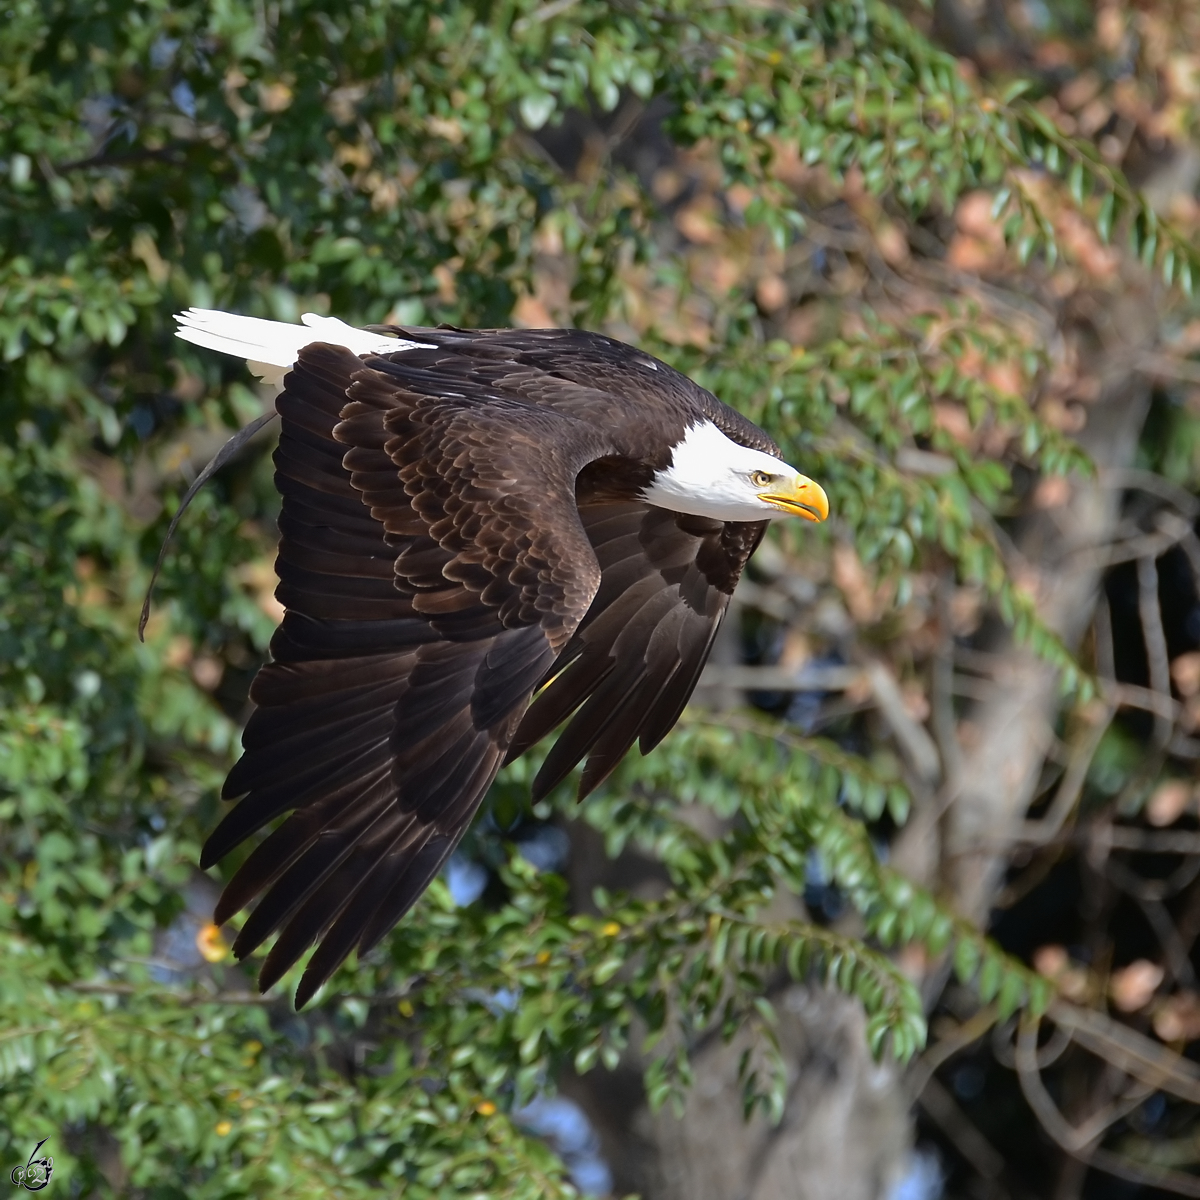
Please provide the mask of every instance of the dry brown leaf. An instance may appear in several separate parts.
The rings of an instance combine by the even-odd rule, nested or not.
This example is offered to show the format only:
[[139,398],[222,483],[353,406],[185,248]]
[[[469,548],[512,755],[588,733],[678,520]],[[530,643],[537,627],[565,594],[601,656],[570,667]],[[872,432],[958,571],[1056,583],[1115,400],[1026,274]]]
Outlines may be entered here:
[[1181,779],[1170,779],[1162,782],[1155,788],[1146,806],[1146,818],[1151,825],[1162,828],[1174,824],[1187,810],[1193,798],[1193,784]]
[[1079,214],[1071,210],[1065,210],[1058,215],[1055,223],[1059,241],[1084,271],[1094,279],[1102,281],[1112,278],[1118,269],[1119,253],[1115,247],[1104,245],[1091,225]]
[[655,172],[651,181],[651,191],[656,200],[664,204],[671,202],[682,192],[687,182],[684,176],[678,171],[670,167],[662,167]]
[[1086,70],[1068,80],[1060,90],[1058,96],[1059,103],[1065,110],[1073,112],[1083,108],[1097,96],[1103,87],[1103,81],[1094,70]]
[[1175,54],[1169,58],[1165,72],[1167,88],[1170,94],[1180,99],[1193,102],[1200,99],[1200,55],[1192,54]]
[[913,680],[902,685],[901,692],[904,711],[917,722],[923,722],[927,720],[931,711],[930,704],[921,685]]
[[294,94],[292,88],[282,81],[259,86],[259,97],[261,109],[269,113],[278,113],[284,111],[291,105]]
[[224,675],[224,662],[212,656],[199,656],[192,661],[190,667],[191,675],[198,686],[206,691],[214,691],[219,685]]
[[786,283],[779,275],[769,274],[758,279],[755,290],[756,299],[760,307],[766,312],[774,312],[784,307],[788,300],[788,291]]
[[191,639],[184,635],[176,635],[171,638],[161,659],[167,667],[178,669],[187,666],[193,657],[194,649]]
[[969,417],[965,408],[957,403],[939,402],[934,405],[934,426],[949,434],[952,439],[961,445],[968,446],[972,444],[974,439]]
[[1034,49],[1034,60],[1041,67],[1049,69],[1067,67],[1073,65],[1075,57],[1074,48],[1067,42],[1060,40],[1051,40],[1042,43]]
[[1200,995],[1192,991],[1183,991],[1166,998],[1156,1009],[1152,1021],[1155,1034],[1165,1042],[1186,1042],[1200,1038]]
[[427,127],[431,134],[442,138],[454,145],[460,144],[466,135],[461,123],[455,118],[444,118],[436,116],[430,116],[426,122]]
[[1125,967],[1113,973],[1109,981],[1109,996],[1115,1008],[1122,1012],[1129,1013],[1139,1011],[1149,1003],[1164,977],[1164,971],[1162,967],[1145,959],[1138,959]]
[[726,202],[732,211],[740,215],[748,208],[755,198],[755,191],[743,183],[734,183],[724,193]]
[[848,543],[839,543],[833,548],[832,563],[832,579],[842,594],[852,617],[860,624],[870,624],[877,618],[877,599],[876,590],[853,546]]
[[1033,965],[1039,974],[1053,982],[1060,995],[1067,999],[1078,1002],[1086,999],[1091,991],[1090,978],[1086,970],[1072,962],[1065,948],[1057,944],[1048,944],[1037,949],[1033,956]]
[[966,637],[975,632],[981,623],[984,606],[984,596],[983,589],[978,587],[963,587],[955,589],[950,601],[950,620],[953,631],[957,636]]
[[358,169],[363,169],[372,162],[372,153],[370,148],[362,144],[348,144],[344,143],[338,145],[334,152],[334,160],[340,165],[350,165]]
[[1038,406],[1038,415],[1047,425],[1058,431],[1072,434],[1080,432],[1087,423],[1087,411],[1079,404],[1067,404],[1054,397],[1047,397]]
[[875,231],[875,239],[881,255],[888,264],[897,268],[902,267],[910,261],[911,255],[908,240],[901,228],[892,221],[884,221]]
[[1047,944],[1036,949],[1033,956],[1033,964],[1036,971],[1045,978],[1056,981],[1070,965],[1070,959],[1064,946],[1057,944]]
[[999,392],[1013,396],[1023,396],[1027,390],[1025,376],[1018,362],[1010,360],[1001,360],[988,363],[984,371],[984,377],[989,384]]
[[798,193],[809,184],[812,178],[813,171],[802,159],[796,146],[779,140],[774,143],[774,156],[770,169],[771,176]]
[[1078,115],[1077,122],[1080,135],[1086,137],[1092,137],[1110,121],[1112,114],[1111,104],[1105,99],[1100,97],[1088,104]]
[[254,594],[255,601],[261,611],[276,623],[282,622],[285,612],[284,606],[274,596],[277,580],[272,560],[268,556],[242,564],[236,571],[236,578]]
[[1070,482],[1065,476],[1049,475],[1040,479],[1033,493],[1033,504],[1036,509],[1043,510],[1049,510],[1061,507],[1070,500],[1072,493],[1072,487]]
[[744,256],[737,256],[714,251],[692,255],[691,277],[715,296],[726,296],[741,280],[745,262]]
[[558,257],[562,255],[564,247],[561,226],[558,220],[548,218],[539,225],[533,237],[533,247],[537,253],[553,257]]
[[1180,655],[1171,662],[1170,667],[1171,678],[1176,688],[1183,697],[1190,697],[1200,693],[1200,652],[1194,651]]
[[553,319],[545,304],[535,296],[525,295],[519,297],[514,306],[512,315],[514,325],[520,328],[554,328],[557,324]]
[[1003,245],[1003,235],[1001,227],[992,212],[994,201],[992,194],[985,191],[975,191],[968,194],[961,199],[955,212],[955,222],[960,231],[970,237],[994,244]]
[[718,241],[721,235],[718,218],[716,201],[710,196],[704,195],[696,198],[676,213],[674,222],[679,232],[691,242],[700,245],[711,245]]
[[436,283],[438,298],[441,303],[449,305],[454,303],[457,298],[457,292],[455,274],[447,263],[439,263],[433,269],[432,273]]

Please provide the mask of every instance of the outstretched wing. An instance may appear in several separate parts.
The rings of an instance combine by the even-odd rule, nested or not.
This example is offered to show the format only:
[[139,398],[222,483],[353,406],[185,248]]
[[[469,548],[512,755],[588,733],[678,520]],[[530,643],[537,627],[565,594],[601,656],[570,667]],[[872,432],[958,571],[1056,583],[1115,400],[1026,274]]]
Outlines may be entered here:
[[572,637],[600,584],[600,569],[575,505],[574,480],[583,464],[609,451],[595,430],[567,415],[494,395],[484,404],[406,384],[383,359],[364,360],[338,346],[314,345],[303,350],[277,404],[283,424],[275,460],[282,503],[277,595],[288,610],[250,692],[257,706],[244,732],[244,754],[227,779],[224,795],[243,797],[208,839],[200,862],[208,867],[250,834],[292,809],[292,814],[251,853],[225,889],[215,916],[219,923],[261,895],[233,947],[239,958],[279,932],[259,979],[265,990],[319,940],[296,994],[303,1005],[353,949],[369,950],[422,893],[462,835],[506,753],[534,688]]
[[695,687],[742,569],[764,534],[768,522],[734,523],[681,514],[635,501],[613,501],[582,505],[579,512],[602,571],[601,585],[586,616],[548,674],[545,684],[522,720],[508,752],[508,761],[518,756],[572,714],[576,714],[554,744],[532,785],[534,799],[546,795],[586,756],[579,792],[581,799],[609,775],[637,739],[643,754],[649,753],[675,724]]

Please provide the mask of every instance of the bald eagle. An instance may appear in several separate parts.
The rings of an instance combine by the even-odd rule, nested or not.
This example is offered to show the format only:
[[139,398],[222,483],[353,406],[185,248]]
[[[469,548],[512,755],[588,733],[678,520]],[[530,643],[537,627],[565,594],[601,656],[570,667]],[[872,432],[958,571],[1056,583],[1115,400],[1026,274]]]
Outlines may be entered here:
[[232,946],[239,959],[278,932],[258,979],[264,992],[316,942],[295,1002],[303,1006],[355,947],[364,954],[389,932],[424,891],[461,838],[498,770],[568,719],[532,784],[533,798],[543,797],[582,761],[581,798],[607,778],[636,739],[645,755],[670,731],[693,691],[738,578],[773,516],[790,514],[817,521],[829,515],[823,488],[784,462],[776,444],[754,424],[662,361],[607,337],[572,329],[353,328],[335,319],[306,315],[300,326],[193,308],[178,317],[178,336],[202,347],[244,357],[259,376],[284,382],[276,406],[282,422],[274,475],[282,498],[276,593],[286,612],[249,694],[256,705],[222,795],[240,799],[209,837],[200,860],[205,869],[288,810],[292,814],[252,851],[225,888],[213,917],[219,925],[260,896]]

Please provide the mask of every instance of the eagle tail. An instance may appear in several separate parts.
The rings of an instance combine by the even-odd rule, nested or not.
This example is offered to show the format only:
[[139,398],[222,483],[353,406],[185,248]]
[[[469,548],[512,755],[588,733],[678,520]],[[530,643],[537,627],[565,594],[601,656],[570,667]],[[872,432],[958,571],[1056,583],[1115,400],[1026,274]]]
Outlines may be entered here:
[[318,342],[341,346],[358,355],[391,353],[415,347],[420,344],[355,328],[335,318],[309,313],[303,314],[299,325],[207,309],[191,308],[176,316],[178,337],[199,346],[246,359],[251,372],[269,384],[281,384],[284,374],[295,364],[300,350],[307,345]]

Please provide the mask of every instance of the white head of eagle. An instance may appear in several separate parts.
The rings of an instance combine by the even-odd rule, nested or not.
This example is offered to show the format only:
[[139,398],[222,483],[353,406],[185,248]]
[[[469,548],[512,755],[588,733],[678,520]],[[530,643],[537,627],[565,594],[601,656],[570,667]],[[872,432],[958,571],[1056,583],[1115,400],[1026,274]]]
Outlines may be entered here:
[[673,447],[671,465],[657,473],[642,495],[647,502],[676,511],[727,521],[758,521],[785,513],[818,522],[828,516],[828,500],[821,486],[771,454],[735,443],[709,420],[689,426],[682,441]]

